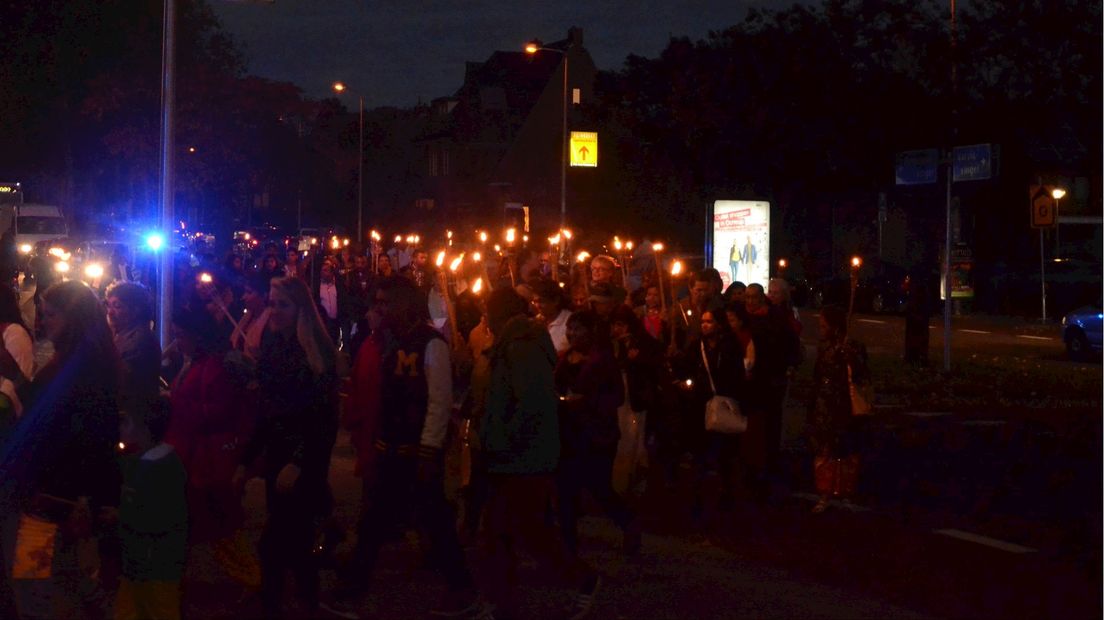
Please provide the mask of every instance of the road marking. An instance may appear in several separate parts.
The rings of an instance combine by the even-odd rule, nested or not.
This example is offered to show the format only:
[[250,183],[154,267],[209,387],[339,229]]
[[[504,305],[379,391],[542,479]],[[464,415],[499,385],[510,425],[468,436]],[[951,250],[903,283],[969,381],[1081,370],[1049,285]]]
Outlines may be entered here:
[[958,539],[983,545],[1008,552],[1020,554],[1036,552],[1036,549],[1031,548],[993,538],[956,529],[936,529],[935,533]]
[[928,418],[948,416],[953,415],[949,412],[906,412],[905,414],[913,417],[922,418]]
[[1000,426],[1006,424],[1007,420],[967,420],[960,423],[964,426],[979,427],[991,427]]
[[990,334],[993,332],[981,330],[965,329],[958,330],[963,333],[984,334]]
[[934,330],[938,328],[934,325],[929,325],[929,329],[932,330]]
[[867,319],[857,319],[857,322],[859,322],[877,324],[886,324],[887,322],[883,320]]
[[1027,339],[1046,341],[1050,341],[1054,339],[1050,337],[1035,336],[1030,335],[1018,335],[1015,337]]

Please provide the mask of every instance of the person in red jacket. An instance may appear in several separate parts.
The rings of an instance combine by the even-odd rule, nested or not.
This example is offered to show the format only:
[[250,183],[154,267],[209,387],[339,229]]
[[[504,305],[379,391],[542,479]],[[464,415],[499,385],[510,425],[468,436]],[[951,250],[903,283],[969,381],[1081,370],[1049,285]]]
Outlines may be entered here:
[[255,424],[255,409],[248,404],[243,377],[234,376],[225,363],[227,344],[210,314],[199,310],[180,310],[173,317],[174,335],[181,351],[191,362],[173,382],[170,400],[172,416],[165,442],[176,448],[188,475],[187,493],[190,521],[190,543],[212,543],[216,558],[232,578],[251,592],[260,588],[260,567],[241,530],[244,518],[240,495],[231,483],[245,443]]

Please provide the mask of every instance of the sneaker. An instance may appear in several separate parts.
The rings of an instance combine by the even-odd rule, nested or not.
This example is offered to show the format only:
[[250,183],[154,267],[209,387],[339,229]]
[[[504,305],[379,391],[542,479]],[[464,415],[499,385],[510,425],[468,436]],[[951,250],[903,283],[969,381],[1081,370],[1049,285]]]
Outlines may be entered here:
[[438,604],[428,612],[431,616],[451,618],[464,617],[471,617],[482,610],[486,605],[485,601],[478,594],[468,590],[449,590]]
[[588,616],[593,608],[595,598],[601,587],[602,583],[601,575],[595,575],[588,579],[576,594],[570,611],[569,620],[580,620]]

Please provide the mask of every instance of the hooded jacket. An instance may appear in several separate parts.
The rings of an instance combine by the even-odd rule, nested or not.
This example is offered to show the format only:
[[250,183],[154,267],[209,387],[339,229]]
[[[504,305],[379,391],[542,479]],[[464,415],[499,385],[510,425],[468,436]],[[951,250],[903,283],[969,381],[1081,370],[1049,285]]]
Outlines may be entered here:
[[518,316],[509,320],[495,339],[495,344],[485,353],[490,361],[490,376],[480,437],[488,473],[505,474],[541,474],[553,472],[557,466],[560,449],[559,426],[557,413],[558,401],[553,379],[557,356],[551,339],[546,329],[527,317]]

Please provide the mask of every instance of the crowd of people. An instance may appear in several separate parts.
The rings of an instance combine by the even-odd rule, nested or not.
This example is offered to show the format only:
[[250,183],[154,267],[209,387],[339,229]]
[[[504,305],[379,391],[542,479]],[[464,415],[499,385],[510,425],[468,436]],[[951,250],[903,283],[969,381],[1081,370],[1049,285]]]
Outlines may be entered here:
[[[41,294],[41,327],[54,352],[43,368],[34,369],[32,337],[22,322],[13,290],[0,288],[0,537],[4,554],[0,617],[25,618],[179,618],[185,569],[200,545],[208,545],[221,569],[242,588],[241,606],[258,605],[265,617],[307,614],[354,617],[359,600],[368,593],[381,548],[408,527],[417,532],[448,589],[431,614],[476,618],[514,617],[517,609],[517,551],[520,547],[561,580],[571,619],[590,614],[603,578],[580,554],[578,523],[586,492],[622,532],[622,552],[631,556],[642,548],[637,499],[649,479],[672,483],[689,470],[696,515],[728,508],[742,495],[757,503],[769,502],[778,472],[783,406],[792,369],[803,363],[802,327],[783,280],[722,287],[721,275],[709,268],[664,285],[648,270],[631,292],[617,259],[602,254],[553,278],[545,255],[508,253],[482,290],[451,284],[418,248],[371,255],[346,247],[328,254],[268,253],[256,260],[231,254],[221,266],[178,267],[171,345],[162,350],[152,330],[152,296],[142,285],[120,279],[101,297],[78,280],[54,284]],[[850,382],[868,382],[863,346],[846,338],[846,315],[824,309],[810,418],[817,454],[836,460],[850,453]],[[333,517],[334,500],[328,481],[332,451],[340,428],[348,432],[362,486],[358,523],[346,534]],[[738,436],[706,430],[703,412],[714,395],[735,399],[749,423]],[[263,479],[266,517],[256,549],[243,533],[245,484]],[[487,570],[471,571],[463,544],[482,540]],[[723,488],[716,505],[706,505],[705,478],[716,472]],[[323,590],[319,574],[325,567],[336,570],[335,587]],[[288,600],[284,584],[291,573],[297,600]],[[345,536],[356,538],[342,555],[334,551]]]

